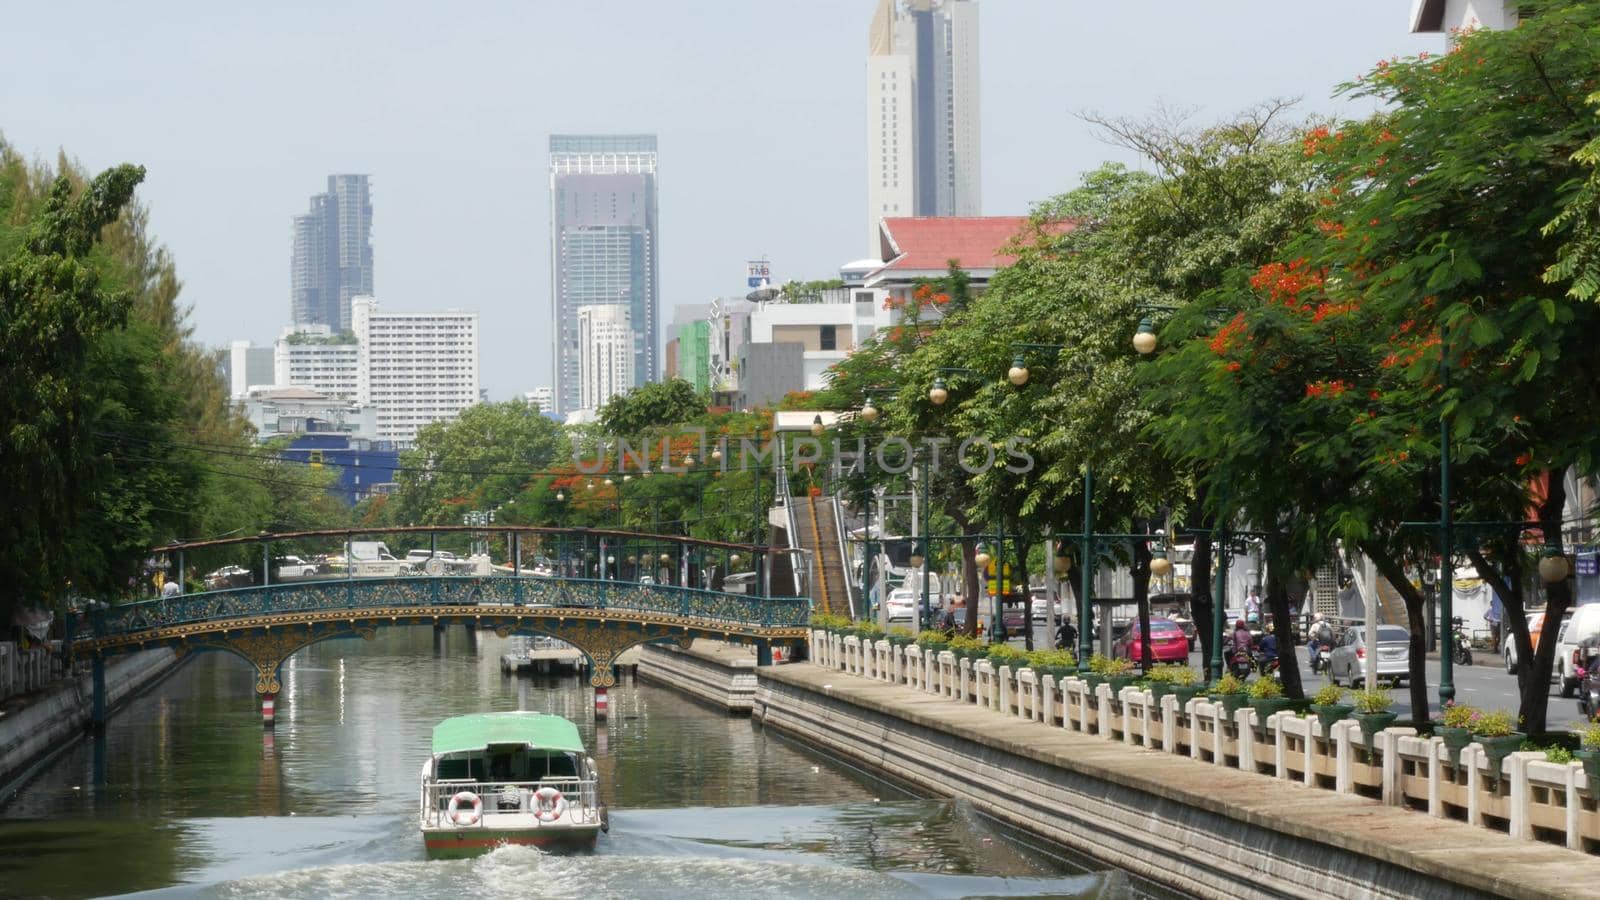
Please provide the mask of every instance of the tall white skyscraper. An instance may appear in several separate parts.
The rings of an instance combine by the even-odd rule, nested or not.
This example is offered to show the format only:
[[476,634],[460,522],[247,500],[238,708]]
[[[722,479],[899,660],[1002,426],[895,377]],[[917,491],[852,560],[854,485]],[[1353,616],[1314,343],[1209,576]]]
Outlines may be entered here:
[[586,305],[578,310],[579,334],[579,408],[596,411],[615,395],[629,390],[635,383],[635,367],[634,337],[628,307],[619,304]]
[[869,29],[867,75],[868,224],[870,254],[879,253],[878,221],[887,216],[981,216],[978,9],[976,0],[879,0]]

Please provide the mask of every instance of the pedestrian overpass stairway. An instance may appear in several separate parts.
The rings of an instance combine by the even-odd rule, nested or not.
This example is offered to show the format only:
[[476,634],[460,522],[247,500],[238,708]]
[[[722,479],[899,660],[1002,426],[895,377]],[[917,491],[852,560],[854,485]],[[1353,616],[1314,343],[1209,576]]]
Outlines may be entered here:
[[795,508],[795,533],[791,538],[795,546],[807,550],[815,561],[815,582],[811,591],[812,598],[820,610],[830,614],[851,615],[850,581],[842,554],[841,534],[831,498],[824,496],[792,497]]
[[1404,600],[1388,578],[1379,573],[1374,579],[1376,587],[1379,610],[1379,621],[1384,624],[1409,627],[1409,619]]

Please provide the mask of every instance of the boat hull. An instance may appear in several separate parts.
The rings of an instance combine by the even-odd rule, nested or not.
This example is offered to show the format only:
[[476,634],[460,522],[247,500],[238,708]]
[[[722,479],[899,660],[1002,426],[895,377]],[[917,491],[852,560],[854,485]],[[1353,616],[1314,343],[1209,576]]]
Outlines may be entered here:
[[506,828],[474,828],[424,831],[423,836],[428,859],[469,858],[485,854],[502,845],[517,845],[564,849],[590,849],[594,847],[600,830],[598,826],[547,826],[534,829]]

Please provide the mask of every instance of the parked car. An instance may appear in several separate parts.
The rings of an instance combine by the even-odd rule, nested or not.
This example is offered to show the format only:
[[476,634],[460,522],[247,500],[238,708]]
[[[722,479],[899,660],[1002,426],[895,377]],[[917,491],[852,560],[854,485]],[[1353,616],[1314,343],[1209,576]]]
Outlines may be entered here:
[[460,558],[451,551],[432,551],[425,549],[414,549],[407,552],[404,561],[413,564],[421,564],[432,558],[437,558],[447,561],[456,561]]
[[298,579],[314,577],[321,571],[319,565],[296,556],[275,557],[274,564],[274,578],[279,579]]
[[1575,608],[1559,634],[1555,657],[1554,673],[1562,696],[1570,698],[1576,695],[1580,679],[1577,670],[1583,666],[1579,646],[1590,638],[1600,634],[1600,603],[1581,605]]
[[228,565],[208,573],[205,577],[205,583],[207,590],[221,590],[248,586],[254,583],[255,579],[253,573],[249,570],[236,565]]
[[[1189,655],[1189,642],[1176,622],[1166,618],[1151,618],[1150,623],[1150,640],[1152,661],[1163,663],[1186,663]],[[1111,655],[1136,661],[1142,661],[1142,642],[1139,623],[1135,620],[1122,637],[1113,646]]]
[[[1396,688],[1409,679],[1409,663],[1410,635],[1404,627],[1380,624],[1377,628],[1376,665],[1376,678],[1389,680]],[[1370,649],[1365,644],[1365,627],[1356,625],[1346,629],[1338,646],[1332,651],[1329,661],[1329,678],[1334,684],[1347,683],[1352,687],[1364,686],[1366,657]]]

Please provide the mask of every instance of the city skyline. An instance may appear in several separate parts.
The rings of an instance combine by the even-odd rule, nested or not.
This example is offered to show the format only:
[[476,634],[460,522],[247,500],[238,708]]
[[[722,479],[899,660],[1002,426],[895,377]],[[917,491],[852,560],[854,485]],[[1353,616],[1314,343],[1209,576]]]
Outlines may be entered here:
[[[827,277],[860,253],[867,173],[860,135],[865,116],[864,51],[874,0],[822,0],[802,7],[713,2],[705,4],[706,38],[723,43],[719,54],[686,53],[673,36],[683,13],[669,6],[641,5],[624,17],[605,17],[591,7],[491,7],[457,18],[420,5],[357,2],[293,17],[181,1],[157,17],[113,6],[65,33],[42,6],[16,9],[13,27],[34,37],[0,60],[0,127],[24,155],[51,159],[60,148],[93,171],[127,161],[149,169],[138,197],[150,207],[150,231],[174,254],[197,341],[220,348],[241,337],[269,343],[285,323],[285,221],[332,172],[367,172],[381,189],[374,257],[386,309],[478,308],[483,316],[484,382],[496,400],[551,382],[547,171],[549,134],[645,130],[658,134],[670,177],[661,184],[660,204],[668,213],[661,248],[661,304],[701,303],[743,288],[744,260],[770,254],[776,277]],[[1352,0],[1336,18],[1266,0],[1242,0],[1226,9],[1144,2],[1084,9],[1052,4],[982,3],[983,212],[1011,215],[1066,189],[1104,159],[1135,163],[1132,153],[1100,141],[1076,110],[1143,117],[1160,101],[1210,122],[1270,96],[1304,96],[1301,113],[1363,114],[1371,105],[1330,99],[1330,84],[1353,79],[1381,57],[1444,49],[1443,35],[1410,35],[1405,8],[1387,0]],[[556,42],[531,55],[525,47],[538,36],[602,29],[608,39],[608,65],[592,66],[583,50]],[[362,113],[305,101],[330,83],[362,96]],[[423,45],[442,63],[425,69],[400,63]],[[584,90],[529,88],[564,84],[584,71]]]

